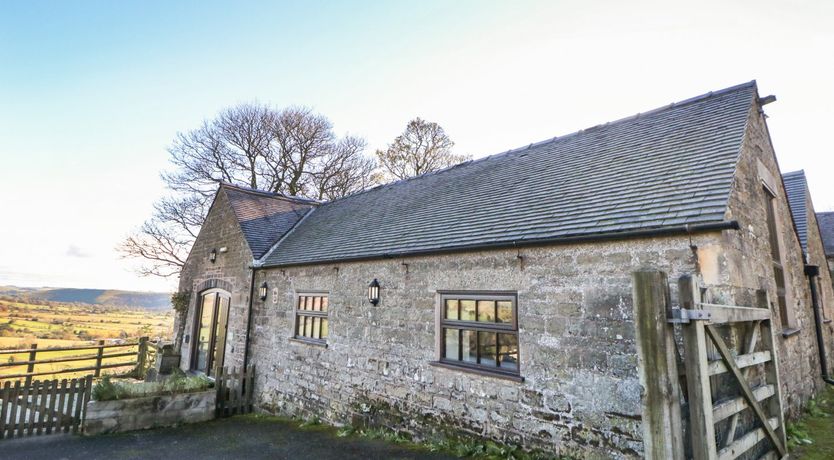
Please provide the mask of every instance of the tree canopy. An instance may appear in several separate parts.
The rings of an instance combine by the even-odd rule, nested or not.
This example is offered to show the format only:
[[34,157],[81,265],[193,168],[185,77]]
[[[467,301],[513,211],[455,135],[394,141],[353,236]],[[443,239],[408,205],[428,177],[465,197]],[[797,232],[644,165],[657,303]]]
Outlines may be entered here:
[[452,153],[453,141],[448,137],[443,128],[436,123],[427,121],[418,117],[408,123],[404,132],[395,138],[393,142],[384,150],[376,150],[376,157],[389,179],[403,179],[435,171],[466,161],[472,157]]
[[330,121],[324,116],[302,107],[278,109],[258,104],[241,104],[222,111],[213,119],[204,122],[199,128],[177,135],[169,150],[172,170],[160,174],[170,193],[155,203],[152,216],[119,246],[122,256],[143,259],[143,264],[139,269],[140,274],[163,276],[178,275],[196,238],[220,182],[272,192],[323,200],[331,200],[366,188],[375,183],[375,160],[364,154],[366,144],[363,138],[352,136],[337,137]]
[[170,192],[154,204],[153,213],[136,232],[128,236],[118,248],[123,257],[141,259],[140,274],[166,277],[179,275],[221,182],[265,191],[326,201],[357,192],[377,184],[383,179],[402,179],[438,170],[465,161],[470,157],[452,153],[453,143],[439,124],[415,118],[386,150],[376,150],[376,159],[364,154],[366,140],[355,136],[337,136],[330,121],[324,116],[304,107],[277,108],[260,104],[241,104],[221,111],[217,116],[191,131],[178,133],[168,150],[172,168],[160,175]]

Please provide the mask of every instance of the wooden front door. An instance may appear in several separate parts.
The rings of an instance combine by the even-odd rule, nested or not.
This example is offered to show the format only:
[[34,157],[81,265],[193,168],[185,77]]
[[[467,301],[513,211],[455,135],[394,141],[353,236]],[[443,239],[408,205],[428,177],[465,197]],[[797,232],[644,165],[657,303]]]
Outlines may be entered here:
[[225,349],[230,297],[225,291],[209,291],[202,295],[200,301],[195,323],[195,344],[192,359],[192,369],[210,376],[214,376],[217,370],[222,368]]

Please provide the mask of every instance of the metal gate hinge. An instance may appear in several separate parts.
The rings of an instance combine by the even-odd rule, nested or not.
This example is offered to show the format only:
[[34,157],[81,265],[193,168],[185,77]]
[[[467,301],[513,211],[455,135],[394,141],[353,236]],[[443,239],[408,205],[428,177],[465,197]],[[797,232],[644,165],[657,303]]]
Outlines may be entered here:
[[694,320],[710,320],[711,316],[710,312],[705,310],[685,309],[676,307],[671,309],[670,317],[668,318],[667,322],[672,323],[688,323]]

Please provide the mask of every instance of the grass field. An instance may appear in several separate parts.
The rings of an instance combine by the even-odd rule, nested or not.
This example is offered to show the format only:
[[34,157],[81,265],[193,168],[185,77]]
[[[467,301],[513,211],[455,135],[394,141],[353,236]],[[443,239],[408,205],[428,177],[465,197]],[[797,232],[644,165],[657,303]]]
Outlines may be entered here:
[[[59,363],[38,363],[33,372],[53,372],[69,369],[95,366],[97,350],[49,350],[58,347],[77,347],[95,345],[102,339],[108,344],[135,343],[139,337],[146,336],[152,341],[172,339],[173,312],[155,312],[98,306],[52,303],[34,304],[10,300],[0,300],[0,350],[28,349],[33,344],[37,344],[37,361],[75,357],[88,359]],[[29,351],[18,353],[0,353],[0,382],[7,376],[26,372],[26,365],[9,365],[29,360]],[[102,364],[113,364],[135,361],[136,345],[130,347],[110,348],[103,349],[105,354],[133,353],[133,356],[120,356],[104,359]],[[130,369],[120,367],[102,371],[113,374],[121,373]],[[63,374],[60,378],[85,375],[90,372],[80,372],[75,374]],[[49,376],[35,378],[51,378]]]

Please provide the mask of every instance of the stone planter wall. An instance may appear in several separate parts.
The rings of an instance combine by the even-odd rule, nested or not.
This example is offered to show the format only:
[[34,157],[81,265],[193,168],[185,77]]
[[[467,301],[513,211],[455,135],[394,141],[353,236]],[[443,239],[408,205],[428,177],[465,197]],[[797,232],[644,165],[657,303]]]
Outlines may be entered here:
[[200,392],[107,401],[90,401],[87,406],[86,418],[84,424],[84,434],[89,435],[130,431],[188,423],[202,422],[213,419],[215,415],[216,395],[215,389]]

